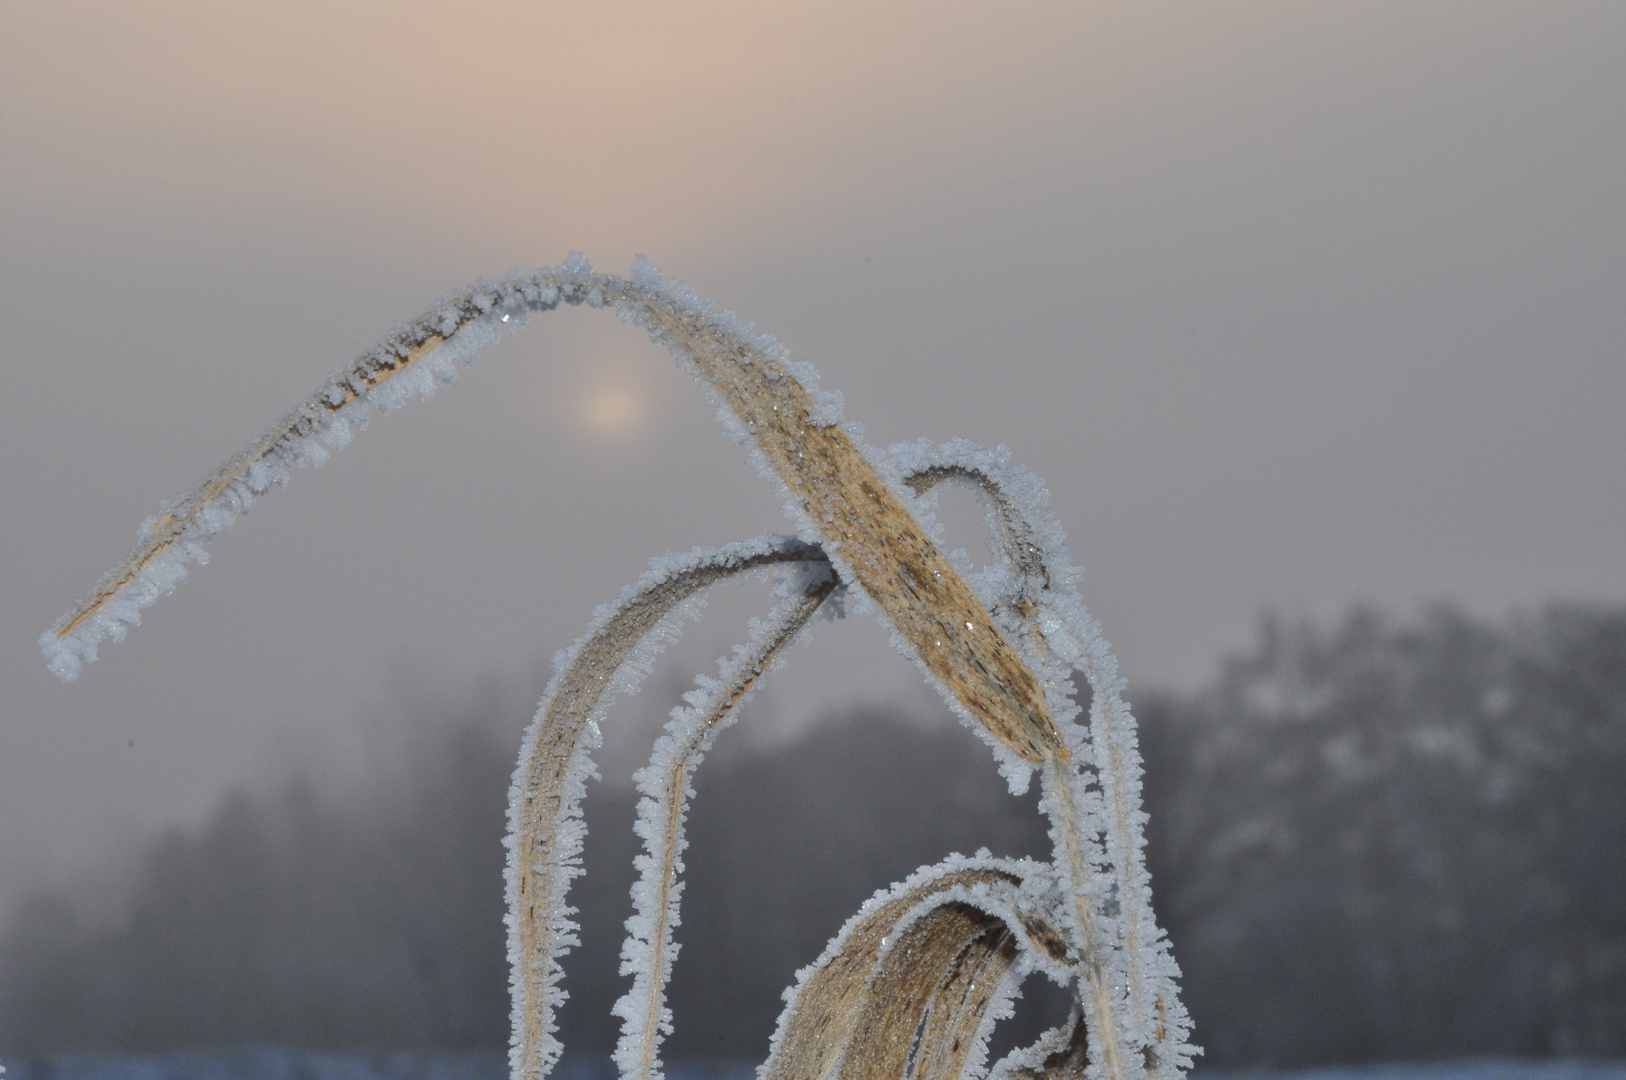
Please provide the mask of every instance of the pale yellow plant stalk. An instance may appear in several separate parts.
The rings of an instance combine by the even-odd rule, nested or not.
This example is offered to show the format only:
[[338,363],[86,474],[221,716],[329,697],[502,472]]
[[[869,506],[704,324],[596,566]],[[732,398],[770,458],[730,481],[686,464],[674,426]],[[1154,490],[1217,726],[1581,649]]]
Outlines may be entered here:
[[955,1080],[986,1037],[988,1023],[1013,995],[1016,982],[1008,977],[1020,959],[1053,972],[1069,974],[1070,958],[1065,933],[1032,887],[1037,867],[984,858],[951,860],[919,871],[905,883],[877,895],[831,942],[823,956],[800,975],[797,992],[781,1021],[762,1079],[909,1077]]
[[639,901],[635,919],[645,922],[644,932],[633,939],[651,954],[641,966],[631,954],[626,960],[639,968],[632,988],[616,1009],[627,1023],[623,1054],[632,1059],[631,1076],[640,1080],[659,1074],[658,1047],[669,1026],[664,992],[675,950],[673,939],[677,918],[677,888],[684,845],[683,824],[692,778],[706,748],[753,686],[836,588],[836,579],[824,574],[806,585],[798,595],[786,602],[752,647],[742,650],[727,678],[691,717],[680,710],[669,729],[668,746],[658,746],[653,762],[638,778],[646,797],[640,815],[650,856],[637,893]]
[[[706,381],[793,506],[801,538],[766,538],[663,563],[603,612],[561,666],[525,739],[510,801],[509,918],[516,1080],[540,1080],[557,1058],[558,957],[575,941],[564,892],[580,869],[580,800],[607,697],[636,683],[639,653],[655,649],[683,605],[708,585],[737,572],[797,564],[817,571],[775,623],[742,655],[729,682],[652,763],[643,828],[650,855],[627,955],[638,977],[619,1010],[628,1024],[618,1056],[625,1075],[654,1080],[665,1025],[664,988],[672,954],[684,803],[697,757],[737,702],[836,587],[860,589],[955,708],[987,734],[1014,785],[1032,767],[1041,775],[1057,860],[1047,869],[954,860],[868,905],[803,981],[787,1011],[764,1075],[773,1079],[879,1076],[956,1077],[975,1062],[990,1019],[1015,990],[1014,976],[1036,968],[1080,985],[1081,1020],[997,1067],[1001,1076],[1083,1075],[1121,1080],[1144,1074],[1170,1080],[1189,1062],[1185,1015],[1174,994],[1174,968],[1150,915],[1140,830],[1138,754],[1112,656],[1051,562],[1066,557],[1038,494],[1012,495],[1031,479],[961,444],[914,454],[885,474],[833,414],[832,403],[771,339],[757,339],[642,263],[631,279],[596,273],[575,257],[560,268],[469,289],[400,328],[185,497],[143,526],[141,547],[40,641],[53,671],[72,679],[105,637],[121,638],[144,605],[175,586],[210,538],[296,465],[344,444],[373,408],[386,409],[452,378],[506,324],[565,303],[615,307]],[[974,484],[985,495],[1005,574],[974,588],[937,546],[909,501],[946,479]],[[1090,729],[1068,722],[1069,671],[1083,671],[1092,689]]]
[[537,719],[527,732],[509,801],[508,944],[516,967],[512,981],[516,1076],[542,1077],[556,1060],[559,1048],[551,1033],[557,1006],[555,987],[563,974],[558,958],[574,940],[575,928],[566,915],[565,892],[577,869],[584,830],[579,815],[582,763],[599,738],[593,716],[602,710],[602,699],[616,689],[616,676],[644,640],[681,605],[708,586],[735,574],[781,564],[812,562],[828,565],[820,551],[797,541],[766,541],[695,554],[690,565],[677,571],[649,573],[594,625],[545,694]]

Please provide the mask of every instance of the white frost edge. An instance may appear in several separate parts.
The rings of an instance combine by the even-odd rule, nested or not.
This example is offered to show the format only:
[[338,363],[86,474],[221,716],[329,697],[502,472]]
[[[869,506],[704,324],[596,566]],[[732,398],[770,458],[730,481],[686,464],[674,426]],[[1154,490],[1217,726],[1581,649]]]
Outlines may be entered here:
[[[569,994],[559,985],[564,973],[557,960],[579,942],[573,908],[563,903],[574,879],[582,874],[581,856],[586,830],[580,804],[586,793],[586,779],[598,777],[590,753],[600,745],[599,725],[614,699],[634,693],[662,651],[677,640],[686,623],[698,620],[706,602],[703,589],[677,603],[633,648],[616,670],[590,712],[583,738],[572,752],[561,797],[562,807],[551,862],[538,864],[541,872],[552,877],[553,891],[563,905],[550,916],[550,926],[562,947],[556,955],[542,959],[548,966],[544,981],[544,1041],[535,1080],[547,1075],[563,1053],[553,1018]],[[510,1074],[521,1077],[521,1048],[517,1037],[524,1024],[521,972],[537,958],[522,956],[516,912],[519,904],[517,847],[520,810],[527,790],[525,771],[561,681],[583,651],[627,605],[673,579],[711,565],[744,564],[763,555],[806,549],[812,558],[815,550],[796,538],[766,533],[718,548],[699,548],[657,557],[636,581],[624,587],[616,601],[597,606],[587,630],[568,648],[555,654],[553,676],[525,733],[508,796],[508,827],[505,837],[505,901],[511,1004]]]
[[[1053,867],[1032,859],[994,859],[984,847],[971,857],[954,852],[936,864],[920,867],[903,880],[878,890],[848,919],[815,960],[796,972],[794,982],[781,993],[786,1007],[780,1014],[765,1063],[757,1068],[758,1080],[766,1080],[766,1069],[779,1052],[786,1030],[796,1013],[799,996],[807,982],[845,952],[851,933],[878,909],[947,874],[970,870],[988,870],[1012,874],[1021,884],[996,889],[983,882],[972,886],[954,886],[930,893],[898,919],[866,977],[866,989],[892,948],[915,920],[946,903],[962,902],[1003,920],[1012,931],[1020,953],[993,998],[967,1058],[964,1077],[974,1080],[986,1060],[988,1039],[998,1021],[1010,1017],[1021,984],[1035,971],[1041,971],[1059,985],[1067,985],[1077,973],[1070,967],[1056,963],[1043,949],[1031,947],[1019,913],[1023,908],[1034,907],[1053,917],[1066,905],[1059,903]],[[830,1075],[840,1074],[840,1058],[831,1065]]]
[[[130,628],[140,625],[140,611],[173,590],[187,577],[189,563],[206,563],[205,545],[246,513],[273,486],[286,485],[293,467],[318,466],[365,427],[374,412],[388,412],[415,398],[428,398],[500,338],[499,327],[521,328],[530,312],[550,310],[560,303],[595,303],[592,266],[576,252],[559,267],[484,283],[444,299],[409,322],[400,324],[383,342],[333,374],[318,391],[185,496],[160,505],[160,514],[179,508],[185,523],[174,540],[122,585],[100,608],[64,633],[63,627],[70,615],[40,637],[39,644],[49,670],[68,682],[97,657],[97,646],[102,640],[122,641]],[[384,366],[396,364],[430,336],[445,336],[444,343],[370,387],[364,379]],[[231,477],[221,491],[196,506],[187,505],[221,476]],[[138,537],[143,545],[153,538],[157,514],[144,522]],[[102,578],[103,582],[122,572],[136,556]]]
[[[184,581],[189,561],[206,561],[205,543],[247,511],[274,484],[284,484],[293,465],[319,464],[363,427],[373,410],[385,412],[417,396],[427,397],[497,338],[497,323],[516,324],[529,312],[550,310],[562,302],[598,307],[614,304],[624,320],[640,324],[689,371],[694,366],[636,302],[617,300],[603,290],[627,284],[624,280],[594,273],[586,259],[575,253],[557,268],[474,287],[400,328],[386,342],[341,371],[267,437],[271,444],[251,459],[244,456],[267,444],[265,439],[227,464],[242,471],[218,494],[193,511],[179,537],[70,632],[47,631],[39,641],[49,669],[67,682],[94,658],[101,639],[119,640],[140,621],[140,610]],[[1138,810],[1139,755],[1114,656],[1071,586],[1069,562],[1042,486],[1022,469],[1008,467],[1008,450],[988,451],[963,440],[934,449],[940,455],[974,459],[1021,499],[1014,504],[1035,530],[1051,569],[1052,589],[1045,590],[1040,625],[1052,652],[1070,669],[1062,679],[1056,664],[1037,662],[1057,724],[1082,768],[1089,743],[1072,717],[1070,670],[1083,671],[1093,688],[1091,734],[1111,755],[1114,768],[1101,770],[1103,790],[1114,811],[1113,827],[1103,829],[1110,859],[1127,871],[1120,901],[1129,914],[1122,940],[1136,959],[1127,960],[1122,945],[1106,951],[1122,975],[1121,994],[1138,1006],[1125,1020],[1125,1049],[1146,1045],[1151,994],[1163,990],[1167,1031],[1181,1041],[1165,1040],[1158,1075],[1173,1080],[1198,1050],[1184,1041],[1190,1020],[1173,989],[1178,970],[1151,916],[1142,857],[1144,813]],[[632,290],[669,303],[781,364],[815,398],[810,420],[821,425],[840,423],[841,400],[820,390],[813,366],[794,360],[772,336],[748,337],[752,327],[729,312],[717,314],[686,285],[667,279],[640,255],[631,278]],[[370,390],[355,378],[373,358],[406,355],[413,334],[450,334],[444,344]],[[886,455],[866,446],[851,424],[843,426],[906,506],[920,503],[898,480],[911,456],[919,458],[934,450],[923,443],[904,444]],[[823,540],[818,527],[753,445],[751,462],[780,492],[786,514],[799,525],[799,537],[814,545]],[[964,723],[978,731],[982,726],[929,670],[877,607],[870,603],[902,653],[911,659]],[[998,762],[1013,790],[1024,789],[1032,766],[991,741]],[[321,399],[348,386],[359,396],[335,414],[325,411]],[[750,447],[750,432],[723,407],[719,414],[731,436]],[[839,578],[857,580],[834,544],[824,547]],[[1090,799],[1081,795],[1073,784],[1082,809],[1095,813]],[[714,402],[721,397],[706,383]]]
[[[1037,476],[1010,461],[1009,447],[986,448],[965,439],[934,446],[926,440],[890,446],[886,455],[900,477],[936,468],[959,468],[986,477],[1028,528],[1048,571],[1049,584],[1037,590],[1038,625],[1049,655],[1035,656],[1010,602],[1020,584],[1002,557],[967,579],[1044,683],[1048,704],[1071,753],[1073,778],[1066,795],[1047,786],[1040,800],[1059,859],[1065,839],[1057,832],[1057,799],[1072,797],[1073,815],[1088,833],[1079,839],[1093,870],[1096,920],[1120,1026],[1120,1048],[1131,1062],[1155,1042],[1156,1000],[1163,999],[1164,1040],[1157,1043],[1159,1080],[1177,1080],[1202,1050],[1189,1044],[1190,1020],[1178,993],[1179,968],[1171,955],[1166,934],[1156,925],[1144,859],[1146,813],[1141,808],[1141,764],[1133,716],[1122,697],[1125,681],[1119,676],[1115,656],[1076,589],[1082,574],[1071,562],[1063,530],[1049,506],[1049,493]],[[1093,692],[1088,728],[1076,721],[1080,709],[1073,700],[1073,672],[1083,673]],[[909,490],[910,508],[927,515],[936,507],[931,492],[916,497]],[[1069,906],[1064,918],[1078,931]],[[991,538],[990,551],[1002,554]]]
[[1032,1043],[1012,1050],[989,1070],[986,1080],[1008,1080],[1016,1072],[1038,1072],[1048,1057],[1067,1046],[1074,1034],[1076,1025],[1083,1022],[1082,1013],[1075,1011],[1069,1020],[1043,1033]]
[[[804,592],[830,580],[830,567],[820,564],[796,564],[796,573],[781,577],[774,590],[784,595],[766,617],[749,620],[747,642],[719,661],[718,677],[696,676],[696,688],[684,694],[685,705],[675,708],[647,763],[633,778],[640,795],[634,829],[646,848],[634,861],[640,875],[632,887],[633,914],[627,919],[620,974],[634,976],[634,983],[610,1011],[624,1022],[613,1057],[623,1077],[633,1080],[660,1080],[663,1074],[658,1045],[673,1029],[664,993],[680,948],[673,935],[680,922],[688,802],[694,795],[691,778],[720,733],[738,721],[738,706],[753,695],[751,689],[719,716],[722,703],[743,678],[757,679],[783,664],[783,652],[767,657],[766,650],[808,616],[801,611]],[[667,784],[675,767],[682,772],[675,801]],[[669,831],[673,838],[670,865],[663,841]],[[663,886],[668,896],[664,905],[659,902]]]
[[[919,499],[901,483],[901,472],[886,452],[865,443],[858,423],[841,420],[839,395],[821,390],[816,369],[808,362],[791,360],[788,350],[771,336],[750,337],[751,323],[737,319],[731,311],[713,314],[710,303],[698,297],[687,285],[664,277],[641,256],[633,283],[654,289],[692,318],[730,338],[735,346],[748,346],[784,368],[815,399],[810,421],[824,425],[839,424],[890,490],[908,507],[919,506]],[[702,385],[726,433],[747,451],[747,461],[779,494],[784,515],[796,524],[799,536],[807,542],[822,545],[841,581],[858,581],[838,542],[824,536],[820,527],[754,443],[752,431],[731,410],[721,394],[704,379]],[[887,630],[893,646],[916,666],[929,686],[935,689],[955,716],[987,743],[1013,794],[1022,794],[1027,788],[1035,766],[1001,744],[928,666],[875,602],[858,588],[850,614],[872,613]],[[683,370],[697,375],[693,363],[664,331],[637,306],[620,305],[622,320],[645,327],[654,343],[667,347]]]

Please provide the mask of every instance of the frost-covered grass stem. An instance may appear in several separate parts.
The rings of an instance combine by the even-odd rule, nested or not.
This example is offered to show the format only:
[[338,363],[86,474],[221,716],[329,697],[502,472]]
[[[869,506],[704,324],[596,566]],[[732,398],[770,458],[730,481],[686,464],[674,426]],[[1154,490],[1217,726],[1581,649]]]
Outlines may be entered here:
[[633,889],[634,913],[628,921],[622,973],[634,976],[634,984],[613,1010],[625,1022],[615,1055],[623,1075],[633,1080],[657,1080],[661,1075],[659,1044],[671,1030],[670,1011],[665,1002],[665,991],[678,950],[673,936],[679,920],[681,857],[687,845],[683,829],[694,771],[722,728],[733,722],[738,704],[835,589],[836,583],[826,567],[795,595],[781,602],[766,621],[753,620],[751,640],[726,662],[721,679],[704,680],[685,707],[676,710],[664,736],[655,744],[650,763],[634,777],[641,794],[636,830],[645,842],[646,854],[637,859],[641,874]]
[[[554,1022],[564,995],[559,959],[577,940],[567,889],[580,872],[584,826],[580,808],[607,704],[634,689],[711,584],[745,571],[796,567],[771,617],[675,717],[638,782],[643,795],[638,829],[646,844],[624,958],[634,986],[616,1007],[626,1023],[616,1057],[628,1080],[657,1080],[659,1041],[671,1028],[663,993],[677,949],[685,813],[695,767],[737,705],[819,606],[844,589],[880,618],[953,710],[986,741],[1015,792],[1038,770],[1055,853],[1050,865],[953,856],[871,899],[792,991],[764,1073],[766,1080],[955,1079],[981,1071],[987,1036],[1030,970],[1077,985],[1079,1018],[994,1067],[998,1079],[1177,1080],[1194,1054],[1166,940],[1153,920],[1143,853],[1139,750],[1113,656],[1075,590],[1076,577],[1041,483],[996,451],[962,441],[869,448],[810,366],[640,261],[630,278],[601,274],[576,255],[560,266],[468,288],[399,327],[191,491],[142,525],[137,550],[39,640],[51,671],[72,680],[106,639],[121,640],[146,606],[178,585],[210,540],[301,464],[319,464],[379,413],[435,392],[508,328],[561,305],[608,307],[644,329],[707,387],[728,430],[778,492],[796,532],[665,557],[595,616],[586,634],[556,658],[555,675],[526,734],[510,794],[507,886],[514,1080],[542,1080],[561,1055]],[[932,489],[944,480],[972,484],[985,500],[995,562],[975,574],[936,543]],[[1079,724],[1073,677],[1081,672],[1092,690],[1089,722]]]

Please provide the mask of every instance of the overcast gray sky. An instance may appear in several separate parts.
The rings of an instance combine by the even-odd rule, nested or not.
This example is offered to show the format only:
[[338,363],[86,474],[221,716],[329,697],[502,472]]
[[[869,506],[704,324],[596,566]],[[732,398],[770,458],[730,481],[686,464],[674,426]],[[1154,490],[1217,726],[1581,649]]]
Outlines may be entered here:
[[[1626,600],[1626,6],[1614,3],[1103,4],[421,3],[297,0],[271,5],[0,1],[0,371],[0,620],[0,902],[168,823],[196,820],[226,788],[312,757],[351,768],[400,695],[459,694],[488,675],[527,681],[651,555],[782,527],[776,499],[715,425],[702,393],[638,334],[591,310],[544,316],[431,401],[382,419],[320,471],[303,471],[215,545],[213,561],[69,687],[45,672],[34,639],[134,545],[135,527],[405,316],[474,278],[557,263],[573,248],[622,273],[638,251],[815,363],[874,443],[957,436],[1003,443],[1048,482],[1092,606],[1135,687],[1194,684],[1249,637],[1262,605],[1325,618],[1360,600],[1403,612],[1442,597],[1492,615],[1554,599]],[[776,678],[753,719],[779,731],[858,701],[920,700],[919,679],[870,625],[835,624]],[[733,635],[727,620],[690,633],[701,664]]]

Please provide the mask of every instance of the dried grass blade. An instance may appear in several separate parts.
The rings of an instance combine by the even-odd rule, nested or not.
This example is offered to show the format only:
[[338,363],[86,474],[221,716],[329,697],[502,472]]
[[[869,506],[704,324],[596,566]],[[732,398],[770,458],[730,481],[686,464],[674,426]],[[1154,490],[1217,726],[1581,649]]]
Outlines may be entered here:
[[[888,950],[873,972],[836,1075],[839,1080],[865,1080],[870,1077],[902,1077],[911,1075],[917,1049],[926,1049],[921,1040],[934,1010],[943,1022],[935,1026],[963,1027],[965,1013],[970,1012],[972,1032],[949,1057],[962,1064],[995,988],[1017,956],[1009,930],[995,917],[963,903],[953,902],[934,907],[901,930],[895,946]],[[943,984],[961,981],[960,967],[991,968],[998,974],[983,986],[980,1009],[967,1008],[965,1000],[944,1002],[941,1009],[935,1009]],[[938,1053],[933,1063],[942,1068],[945,1055]],[[957,1080],[957,1069],[948,1076]]]
[[1072,975],[1064,933],[1042,904],[1034,904],[1034,865],[954,857],[873,898],[828,946],[823,956],[802,973],[781,1019],[770,1057],[760,1072],[764,1080],[826,1080],[833,1077],[906,1076],[958,1077],[983,1049],[990,1025],[1027,971],[1040,966],[1061,979]]
[[40,640],[49,665],[63,678],[73,678],[106,636],[118,639],[139,620],[139,610],[185,577],[187,561],[203,558],[203,545],[297,463],[326,456],[325,444],[341,445],[374,405],[382,409],[449,379],[495,336],[494,324],[565,304],[613,305],[698,369],[749,434],[771,470],[798,500],[805,521],[849,575],[871,596],[933,677],[1003,744],[1032,764],[1067,751],[1055,731],[1040,683],[993,623],[985,608],[840,426],[825,419],[822,408],[777,355],[745,338],[730,316],[713,316],[710,309],[642,263],[632,279],[593,273],[585,261],[576,256],[559,268],[467,289],[401,327],[384,343],[333,376],[316,394],[144,530],[142,547]]
[[525,737],[509,800],[508,918],[512,992],[512,1075],[518,1080],[541,1080],[561,1052],[552,1032],[558,999],[559,957],[576,939],[565,898],[571,879],[578,874],[583,829],[579,807],[590,765],[587,734],[592,719],[635,650],[679,605],[702,589],[731,575],[774,564],[825,561],[817,548],[798,540],[774,537],[691,554],[687,565],[651,571],[626,591],[618,604],[601,612],[594,625],[565,658]]
[[[905,1064],[904,1074],[914,1080],[959,1080],[978,1039],[995,997],[1000,994],[1019,954],[1014,935],[1003,922],[969,908],[969,915],[982,917],[987,929],[967,944],[940,973],[914,1040],[914,1047]],[[898,972],[894,980],[906,985],[923,985],[932,974],[923,952],[912,953],[906,965],[914,971]],[[849,1052],[842,1071],[847,1076],[868,1075],[858,1056]],[[881,1000],[886,993],[885,972],[875,982],[871,1000]],[[947,939],[955,937],[955,923],[930,931]],[[952,906],[933,914],[947,914]]]
[[789,599],[780,603],[749,646],[739,651],[727,665],[724,680],[713,682],[697,695],[690,708],[678,709],[652,753],[650,764],[635,777],[642,796],[638,810],[639,831],[644,837],[648,858],[640,861],[642,874],[633,888],[634,910],[623,955],[624,967],[635,975],[634,985],[613,1009],[625,1021],[615,1057],[627,1080],[655,1080],[662,1074],[658,1051],[663,1037],[671,1032],[670,1013],[664,998],[678,947],[672,936],[679,920],[681,856],[687,845],[683,825],[694,772],[718,733],[734,718],[734,710],[835,589],[837,580],[827,572]]
[[[206,561],[205,544],[244,513],[274,485],[285,483],[293,466],[324,461],[331,450],[344,446],[373,409],[389,410],[412,396],[429,396],[437,385],[448,382],[497,336],[491,320],[510,321],[527,310],[524,298],[503,298],[484,285],[445,299],[434,309],[401,326],[378,345],[335,374],[311,396],[192,489],[141,526],[139,547],[125,562],[102,577],[93,590],[39,639],[50,670],[65,680],[74,679],[85,664],[94,660],[99,640],[121,640],[140,620],[140,610],[171,590],[187,576],[187,563]],[[550,297],[535,289],[531,308],[555,306],[560,298],[556,287]]]
[[954,869],[943,875],[932,874],[873,900],[840,932],[813,967],[801,973],[800,983],[781,1017],[771,1056],[761,1071],[762,1080],[822,1080],[834,1071],[858,1022],[872,970],[901,920],[930,896],[952,888],[1003,881],[1014,884],[1017,878],[1010,872],[983,866]]
[[822,408],[780,360],[716,322],[701,320],[668,292],[628,283],[626,288],[608,285],[628,317],[643,323],[656,339],[693,362],[749,434],[770,469],[784,484],[834,560],[864,588],[928,670],[964,708],[1008,748],[1033,764],[1068,751],[1056,731],[1039,681],[995,625],[987,610],[839,423],[821,422]]
[[1044,1034],[1032,1045],[1014,1050],[990,1070],[987,1080],[1086,1080],[1089,1062],[1088,1037],[1082,1013],[1076,1009],[1068,1022]]
[[[1019,583],[1027,590],[1035,592],[1051,587],[1050,574],[1044,560],[1044,554],[1031,526],[996,478],[987,471],[962,462],[947,462],[906,472],[902,482],[920,496],[945,481],[956,481],[975,487],[988,501],[994,510],[993,521],[999,546]],[[1035,612],[1024,610],[1023,614],[1032,619]]]
[[[1123,1078],[1123,1050],[1145,1052],[1147,1071],[1172,1080],[1195,1051],[1183,1042],[1190,1023],[1174,991],[1175,968],[1151,915],[1141,847],[1138,750],[1113,659],[1069,587],[1053,588],[1051,576],[1072,573],[1040,498],[1031,519],[994,474],[945,460],[907,477],[918,492],[949,477],[978,483],[996,506],[995,528],[1018,583],[1013,600],[1026,625],[1000,623],[934,544],[829,407],[770,339],[749,339],[730,313],[719,314],[642,263],[631,279],[601,275],[575,255],[561,267],[465,290],[398,329],[183,498],[143,525],[139,549],[39,640],[51,670],[69,680],[94,657],[99,640],[121,639],[147,605],[185,578],[189,561],[204,561],[204,545],[300,463],[318,463],[366,423],[368,414],[432,392],[497,336],[497,326],[561,304],[613,305],[705,378],[791,499],[805,538],[822,540],[827,550],[798,558],[786,545],[745,555],[742,548],[638,584],[569,655],[527,737],[511,805],[510,927],[515,997],[515,1076],[540,1078],[559,1050],[551,1035],[560,953],[574,938],[563,896],[577,868],[582,829],[577,808],[589,763],[583,738],[599,702],[645,635],[692,592],[751,563],[825,560],[870,596],[931,677],[1006,750],[1042,770],[1059,863],[1069,880],[1069,928],[1089,992],[1083,996],[1092,1061],[1107,1077]],[[1069,709],[1060,662],[1086,672],[1094,692],[1088,744],[1075,723],[1058,726],[1050,707]],[[1104,890],[1104,873],[1119,887],[1123,917],[1100,921],[1092,898]],[[847,989],[810,986],[807,1005],[846,1001]],[[1082,757],[1094,758],[1101,790],[1091,788]],[[1033,649],[1024,656],[1006,635]]]
[[[1139,808],[1141,766],[1131,719],[1108,651],[1091,629],[1069,626],[1068,605],[1056,590],[1073,591],[1065,582],[1053,584],[1040,526],[1028,519],[1002,465],[991,466],[998,458],[969,443],[959,442],[925,451],[919,446],[904,448],[914,463],[903,471],[903,482],[920,495],[946,480],[974,485],[987,502],[995,538],[1009,565],[1016,590],[999,601],[1019,613],[1041,670],[1059,665],[1082,672],[1092,687],[1088,742],[1094,768],[1085,772],[1083,760],[1048,762],[1043,773],[1059,863],[1073,879],[1074,919],[1086,944],[1083,967],[1097,1057],[1109,1075],[1121,1075],[1127,1055],[1145,1059],[1146,1072],[1163,1077],[1175,1076],[1191,1049],[1183,1044],[1188,1024],[1180,1002],[1164,938],[1151,911]],[[1106,933],[1093,899],[1093,881],[1114,883],[1119,910]],[[1057,649],[1045,628],[1076,638]],[[1091,779],[1099,785],[1099,793],[1083,792]],[[1065,567],[1065,553],[1057,550],[1061,567]],[[1094,647],[1078,647],[1093,637]]]

